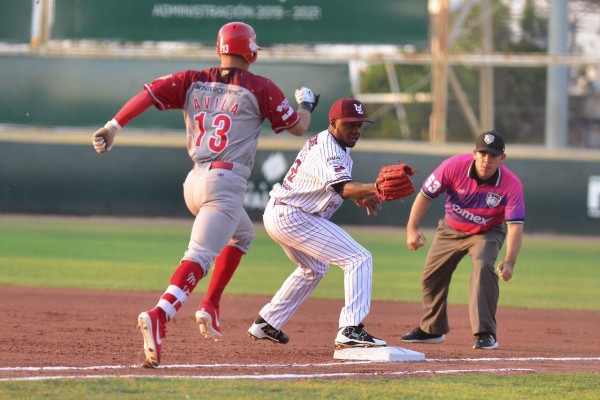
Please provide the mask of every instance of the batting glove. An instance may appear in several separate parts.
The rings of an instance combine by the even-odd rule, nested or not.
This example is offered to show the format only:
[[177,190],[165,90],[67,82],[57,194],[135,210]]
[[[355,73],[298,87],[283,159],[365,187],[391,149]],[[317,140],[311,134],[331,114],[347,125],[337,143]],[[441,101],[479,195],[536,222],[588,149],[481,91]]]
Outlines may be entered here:
[[301,87],[295,91],[295,97],[299,107],[303,108],[311,112],[315,109],[319,101],[320,95],[315,95],[311,89],[305,87]]
[[121,127],[115,119],[113,119],[105,124],[105,126],[97,131],[93,135],[93,145],[97,153],[103,153],[107,152],[111,149],[116,135],[120,131]]

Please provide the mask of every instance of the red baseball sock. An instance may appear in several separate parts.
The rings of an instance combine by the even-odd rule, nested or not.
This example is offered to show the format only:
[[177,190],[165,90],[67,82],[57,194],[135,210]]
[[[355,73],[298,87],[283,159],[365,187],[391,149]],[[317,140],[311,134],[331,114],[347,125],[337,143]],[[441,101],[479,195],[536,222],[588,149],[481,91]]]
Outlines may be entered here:
[[214,307],[218,309],[220,305],[220,299],[225,288],[231,279],[240,263],[241,259],[244,254],[241,250],[233,246],[226,246],[215,260],[214,268],[210,280],[205,297],[204,302],[210,302]]
[[157,305],[159,317],[163,323],[173,318],[175,314],[183,305],[200,280],[203,276],[202,269],[198,263],[184,259],[174,272],[170,280],[170,285],[160,299]]

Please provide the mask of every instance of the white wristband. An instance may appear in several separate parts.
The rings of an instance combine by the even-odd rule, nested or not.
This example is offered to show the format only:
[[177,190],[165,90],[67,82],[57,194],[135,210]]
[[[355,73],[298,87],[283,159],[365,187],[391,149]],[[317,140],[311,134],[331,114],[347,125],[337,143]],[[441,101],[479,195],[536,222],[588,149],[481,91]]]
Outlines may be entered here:
[[110,131],[111,133],[116,135],[121,129],[122,128],[118,122],[113,118],[113,119],[109,121],[105,124],[104,128]]

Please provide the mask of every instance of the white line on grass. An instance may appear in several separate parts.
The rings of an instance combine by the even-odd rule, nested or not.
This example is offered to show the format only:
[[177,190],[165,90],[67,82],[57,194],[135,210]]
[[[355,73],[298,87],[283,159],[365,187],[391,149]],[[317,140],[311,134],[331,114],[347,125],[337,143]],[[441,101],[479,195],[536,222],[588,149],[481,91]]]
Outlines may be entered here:
[[213,380],[233,380],[237,379],[256,380],[295,379],[309,379],[328,378],[386,376],[413,375],[424,374],[445,374],[443,375],[470,373],[479,373],[492,374],[502,372],[534,372],[534,369],[524,368],[503,368],[499,369],[476,369],[436,370],[404,371],[365,373],[330,373],[308,374],[280,374],[250,375],[198,375],[182,376],[174,375],[164,376],[142,375],[129,374],[127,375],[82,375],[37,377],[1,378],[0,382],[17,381],[37,381],[63,379],[104,379],[127,378],[175,379],[190,379]]
[[[380,363],[390,361],[370,361],[342,361],[318,363],[308,363],[302,364],[298,363],[278,364],[233,364],[229,363],[209,364],[184,364],[160,365],[159,369],[188,369],[211,368],[262,368],[283,367],[287,368],[322,367],[346,365],[356,365]],[[517,361],[525,362],[532,361],[561,361],[565,362],[584,361],[600,361],[600,357],[517,357],[503,358],[495,357],[493,358],[484,358],[426,359],[425,362],[435,363],[442,362],[479,362],[483,361],[488,362]],[[103,366],[95,366],[81,367],[67,366],[23,367],[0,367],[0,371],[55,371],[74,370],[76,371],[139,368],[137,365],[124,366],[124,365],[107,365]]]
[[435,362],[473,362],[484,361],[489,362],[500,361],[525,361],[523,362],[532,361],[600,361],[600,357],[510,357],[508,358],[473,358],[451,359],[427,359],[424,361]]

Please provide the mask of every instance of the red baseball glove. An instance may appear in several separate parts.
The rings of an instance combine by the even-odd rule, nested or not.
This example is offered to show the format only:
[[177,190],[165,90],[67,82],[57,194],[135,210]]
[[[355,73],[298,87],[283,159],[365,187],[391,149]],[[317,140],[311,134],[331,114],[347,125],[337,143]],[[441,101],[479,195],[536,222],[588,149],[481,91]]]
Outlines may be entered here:
[[376,194],[379,199],[389,201],[398,199],[402,199],[414,193],[415,191],[413,184],[410,178],[415,172],[415,170],[409,166],[399,161],[398,165],[383,166],[380,170],[378,177],[376,180]]

